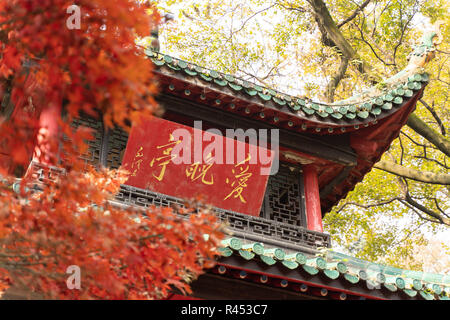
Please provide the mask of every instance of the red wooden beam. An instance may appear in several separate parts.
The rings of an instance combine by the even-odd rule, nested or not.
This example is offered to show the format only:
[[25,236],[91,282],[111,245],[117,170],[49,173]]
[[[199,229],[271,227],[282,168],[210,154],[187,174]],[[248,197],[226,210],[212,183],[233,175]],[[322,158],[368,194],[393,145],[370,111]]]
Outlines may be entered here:
[[314,231],[323,232],[322,219],[318,179],[317,170],[313,164],[310,164],[303,166],[303,171],[304,183],[306,206],[307,228]]
[[239,267],[221,262],[217,262],[217,266],[223,266],[228,269],[232,269],[243,270],[247,272],[247,274],[255,274],[265,276],[269,279],[280,279],[280,280],[284,279],[296,285],[300,285],[305,284],[307,287],[300,291],[304,292],[312,288],[324,288],[330,291],[334,292],[345,293],[348,295],[353,295],[369,299],[378,300],[386,300],[385,298],[381,298],[376,296],[372,296],[368,294],[352,291],[347,289],[339,288],[321,284],[319,284],[304,280],[300,280],[281,276],[261,271],[247,268]]

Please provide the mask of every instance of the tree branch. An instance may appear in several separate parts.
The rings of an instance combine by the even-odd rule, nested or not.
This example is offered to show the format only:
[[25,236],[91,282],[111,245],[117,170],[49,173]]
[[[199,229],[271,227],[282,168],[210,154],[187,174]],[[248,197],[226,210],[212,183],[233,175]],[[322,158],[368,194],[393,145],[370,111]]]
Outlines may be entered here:
[[440,129],[443,136],[447,135],[446,134],[445,126],[443,124],[441,120],[432,106],[431,106],[422,99],[419,99],[419,100],[426,108],[432,115],[438,124]]
[[412,206],[418,209],[428,215],[438,220],[443,224],[450,225],[450,219],[441,216],[441,215],[426,207],[414,200],[409,194],[410,193],[406,193],[405,196],[405,201]]
[[339,28],[340,28],[347,23],[354,19],[359,13],[360,12],[369,4],[371,0],[367,0],[359,6],[350,16],[336,26]]
[[339,68],[336,74],[332,77],[327,86],[326,92],[326,96],[327,102],[332,103],[334,100],[335,92],[338,85],[340,81],[344,78],[348,65],[348,61],[349,61],[345,56],[341,56],[341,60],[340,63]]
[[407,125],[417,133],[426,139],[435,146],[441,151],[448,156],[450,156],[450,141],[443,136],[438,133],[428,126],[424,121],[419,118],[414,114],[411,114],[408,118]]
[[426,171],[421,171],[409,168],[404,167],[395,163],[391,161],[382,160],[373,166],[376,168],[402,177],[411,179],[416,181],[434,184],[446,185],[450,185],[450,174],[445,174],[437,173]]

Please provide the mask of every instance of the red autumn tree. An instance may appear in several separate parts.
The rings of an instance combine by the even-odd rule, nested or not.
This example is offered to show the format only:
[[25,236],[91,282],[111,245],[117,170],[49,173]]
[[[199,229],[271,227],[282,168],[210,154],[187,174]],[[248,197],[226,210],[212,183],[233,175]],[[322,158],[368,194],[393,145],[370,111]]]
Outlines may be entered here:
[[[88,167],[79,157],[88,150],[86,140],[93,138],[87,128],[72,129],[71,122],[82,112],[102,119],[106,126],[118,125],[127,129],[142,117],[150,116],[158,108],[153,98],[156,92],[149,61],[135,43],[137,37],[147,36],[158,19],[158,13],[149,6],[129,0],[78,0],[75,8],[69,0],[0,0],[0,99],[2,103],[2,116],[0,126],[0,290],[13,286],[54,298],[113,299],[164,298],[172,286],[190,293],[189,280],[198,276],[204,268],[212,266],[221,235],[219,222],[205,209],[197,209],[198,213],[190,213],[188,209],[151,208],[147,210],[117,207],[110,201],[118,191],[121,183],[126,182],[126,171]],[[29,163],[32,159],[46,165],[44,176],[48,176],[50,168],[59,173],[52,179],[37,184]],[[74,289],[67,285],[68,266],[78,266],[81,270],[81,289]]]

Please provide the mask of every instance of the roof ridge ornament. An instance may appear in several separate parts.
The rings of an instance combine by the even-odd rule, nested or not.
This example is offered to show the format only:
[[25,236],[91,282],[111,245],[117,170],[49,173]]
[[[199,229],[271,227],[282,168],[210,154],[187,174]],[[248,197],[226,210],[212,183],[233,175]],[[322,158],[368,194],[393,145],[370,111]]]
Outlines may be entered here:
[[419,45],[413,46],[414,50],[409,56],[409,63],[407,68],[411,66],[417,68],[424,68],[435,56],[436,46],[443,42],[443,36],[440,29],[441,25],[444,24],[444,20],[438,20],[432,25],[432,30],[424,34]]

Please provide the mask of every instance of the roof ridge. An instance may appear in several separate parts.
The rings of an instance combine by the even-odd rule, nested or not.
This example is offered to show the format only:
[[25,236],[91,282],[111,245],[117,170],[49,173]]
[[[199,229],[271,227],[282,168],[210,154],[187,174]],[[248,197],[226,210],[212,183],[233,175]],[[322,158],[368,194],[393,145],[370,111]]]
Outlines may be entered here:
[[243,93],[248,96],[259,98],[262,104],[272,102],[279,108],[286,105],[291,113],[300,114],[305,117],[316,116],[320,119],[329,118],[336,121],[351,121],[355,119],[364,120],[370,118],[376,119],[382,112],[388,112],[395,107],[399,107],[427,84],[430,76],[421,68],[411,68],[402,71],[372,87],[345,99],[332,103],[316,101],[308,97],[291,95],[282,92],[278,90],[262,86],[236,76],[208,68],[149,49],[144,49],[146,54],[158,68],[165,66],[173,71],[184,71],[184,75],[194,77],[206,82],[212,83],[220,88],[228,87],[237,92]]

